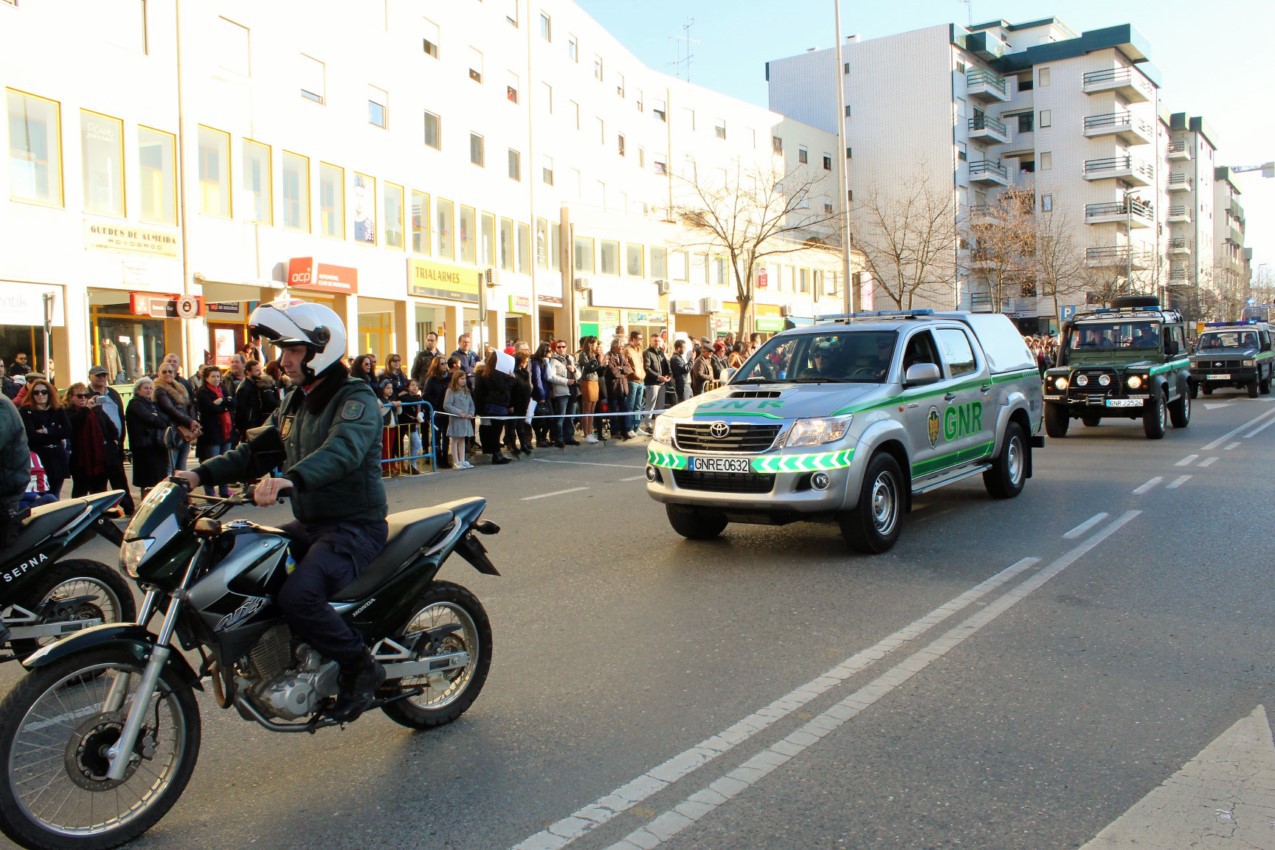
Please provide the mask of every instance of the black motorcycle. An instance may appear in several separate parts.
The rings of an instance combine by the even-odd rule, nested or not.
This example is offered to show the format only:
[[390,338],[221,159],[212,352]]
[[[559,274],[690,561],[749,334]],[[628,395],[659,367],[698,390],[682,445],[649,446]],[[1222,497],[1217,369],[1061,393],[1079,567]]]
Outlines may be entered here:
[[26,658],[40,648],[74,632],[105,623],[134,621],[136,610],[131,590],[117,569],[93,560],[63,558],[98,534],[118,546],[124,537],[106,514],[125,496],[123,491],[115,490],[80,498],[59,501],[34,508],[21,521],[14,542],[0,554],[0,648],[0,662]]
[[[126,530],[120,556],[122,569],[146,591],[137,625],[100,625],[46,647],[24,661],[30,671],[0,704],[0,828],[12,840],[30,848],[110,848],[133,839],[154,825],[179,798],[193,771],[200,747],[201,723],[194,692],[208,678],[217,703],[274,732],[311,732],[337,724],[328,715],[338,690],[338,665],[294,637],[273,600],[295,563],[283,532],[246,521],[220,522],[230,508],[250,501],[250,493],[219,499],[190,495],[177,478],[153,488]],[[340,592],[332,604],[361,635],[388,675],[373,704],[396,722],[420,730],[453,722],[475,701],[491,664],[492,640],[488,616],[475,596],[463,587],[434,578],[453,551],[484,574],[499,575],[476,535],[498,533],[496,524],[481,519],[486,499],[471,498],[390,515],[388,544],[358,578]],[[197,652],[203,661],[197,672],[179,651]],[[162,622],[154,632],[143,625],[162,611]]]

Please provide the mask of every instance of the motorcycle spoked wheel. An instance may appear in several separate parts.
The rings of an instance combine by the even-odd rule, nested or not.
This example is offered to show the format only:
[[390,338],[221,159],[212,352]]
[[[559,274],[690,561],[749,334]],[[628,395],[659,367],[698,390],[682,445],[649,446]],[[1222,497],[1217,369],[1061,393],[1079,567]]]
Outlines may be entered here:
[[392,635],[395,641],[407,646],[423,632],[449,625],[461,627],[445,635],[429,654],[444,654],[465,650],[469,655],[469,662],[464,668],[425,676],[387,681],[380,692],[385,695],[423,687],[423,693],[385,705],[382,709],[394,722],[415,729],[427,729],[447,724],[458,718],[476,699],[484,684],[491,664],[492,640],[490,621],[479,600],[466,588],[447,582],[435,582],[412,604],[413,613],[405,624]]
[[[74,598],[78,601],[62,620],[100,619],[104,623],[124,623],[136,621],[136,608],[133,596],[128,584],[118,572],[99,562],[85,559],[70,559],[53,564],[16,602],[29,610],[36,611],[47,602]],[[55,642],[60,636],[50,636],[42,638],[16,640],[12,642],[12,652],[19,658],[26,658],[43,646]]]
[[[200,746],[201,722],[194,694],[165,672],[161,674],[125,778],[117,783],[106,777],[108,748],[118,740],[146,664],[124,648],[88,650],[29,673],[0,704],[0,822],[0,830],[21,846],[41,850],[105,850],[135,839],[160,820],[179,798],[193,772]],[[128,676],[128,690],[119,712],[103,712],[105,697],[119,676]]]

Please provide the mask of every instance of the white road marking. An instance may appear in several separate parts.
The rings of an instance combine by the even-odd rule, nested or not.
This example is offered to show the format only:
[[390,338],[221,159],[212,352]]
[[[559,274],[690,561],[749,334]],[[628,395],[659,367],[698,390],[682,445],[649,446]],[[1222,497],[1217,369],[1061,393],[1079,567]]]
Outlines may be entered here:
[[1178,461],[1175,465],[1178,466],[1188,466],[1198,459],[1199,455],[1195,454],[1191,454]]
[[1192,475],[1184,475],[1177,478],[1172,482],[1166,486],[1166,489],[1177,489],[1193,477]]
[[1275,424],[1275,419],[1272,419],[1242,436],[1246,439],[1254,436],[1269,427]]
[[630,482],[634,481],[645,480],[646,477],[644,473],[643,475],[634,476],[620,479],[621,482]]
[[1207,410],[1213,410],[1228,407],[1233,403],[1226,402],[1214,403],[1208,403],[1206,402],[1203,407]]
[[539,494],[522,498],[522,501],[535,500],[587,490],[590,488],[581,486],[548,493]]
[[[1202,447],[1202,451],[1209,451],[1225,443],[1237,434],[1250,428],[1254,425],[1262,420],[1275,415],[1275,408],[1268,410],[1246,423],[1234,429],[1221,437]],[[1275,418],[1270,421],[1275,422]]]
[[1166,781],[1159,785],[1082,848],[1082,850],[1111,850],[1130,847],[1271,847],[1274,831],[1270,812],[1275,809],[1275,748],[1266,711],[1260,704],[1251,714],[1239,720]]
[[579,465],[628,469],[644,469],[645,465],[618,464],[587,462],[574,461],[552,460],[540,458],[533,459],[539,463],[569,465]]
[[1224,447],[1223,451],[1230,451],[1236,448],[1242,444],[1237,441],[1229,444]]
[[1028,557],[1015,563],[870,647],[854,654],[823,674],[691,748],[677,755],[542,831],[520,842],[513,850],[556,850],[629,809],[767,728],[926,632],[1039,563],[1040,559]]
[[611,846],[608,850],[651,850],[758,783],[774,770],[816,745],[819,741],[887,695],[979,631],[1095,547],[1142,512],[1130,510],[1108,527],[993,601],[922,649],[819,715],[779,742],[758,753],[738,767],[715,780]]
[[1133,494],[1138,495],[1145,494],[1162,482],[1164,478],[1157,476],[1152,478],[1132,491]]
[[1067,532],[1063,535],[1064,539],[1074,539],[1081,536],[1108,516],[1107,512],[1101,512]]
[[1205,468],[1210,466],[1219,460],[1219,457],[1215,456],[1211,456],[1201,461],[1198,466],[1202,468]]

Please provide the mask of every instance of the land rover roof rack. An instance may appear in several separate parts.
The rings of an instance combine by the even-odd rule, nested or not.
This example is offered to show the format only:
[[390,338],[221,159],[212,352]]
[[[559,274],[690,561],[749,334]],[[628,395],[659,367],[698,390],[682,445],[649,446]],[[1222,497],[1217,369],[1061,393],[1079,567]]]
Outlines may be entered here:
[[826,322],[848,322],[858,320],[879,318],[914,319],[921,317],[934,315],[935,311],[930,308],[920,308],[922,309],[898,310],[864,311],[852,313],[824,314],[815,316],[815,321],[819,323]]

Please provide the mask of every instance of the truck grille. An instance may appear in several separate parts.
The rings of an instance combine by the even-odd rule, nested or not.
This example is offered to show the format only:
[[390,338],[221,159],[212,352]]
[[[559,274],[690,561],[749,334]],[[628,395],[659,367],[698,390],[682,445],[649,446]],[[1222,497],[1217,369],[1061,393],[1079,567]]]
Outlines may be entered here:
[[676,446],[683,451],[705,451],[717,453],[758,453],[768,450],[773,444],[781,429],[780,425],[759,425],[733,424],[729,426],[729,433],[723,438],[714,437],[711,432],[713,423],[684,423],[676,425]]
[[705,472],[699,472],[687,470],[673,470],[674,480],[678,487],[683,489],[704,491],[760,494],[769,493],[774,489],[775,474],[752,473],[744,474]]
[[[1073,401],[1083,401],[1090,405],[1103,405],[1107,397],[1120,397],[1124,395],[1124,390],[1119,373],[1111,369],[1077,369],[1071,375],[1068,393],[1069,399]],[[1111,381],[1105,388],[1099,382],[1099,378],[1106,374]],[[1077,378],[1082,375],[1086,376],[1087,383],[1084,387],[1077,384]]]

